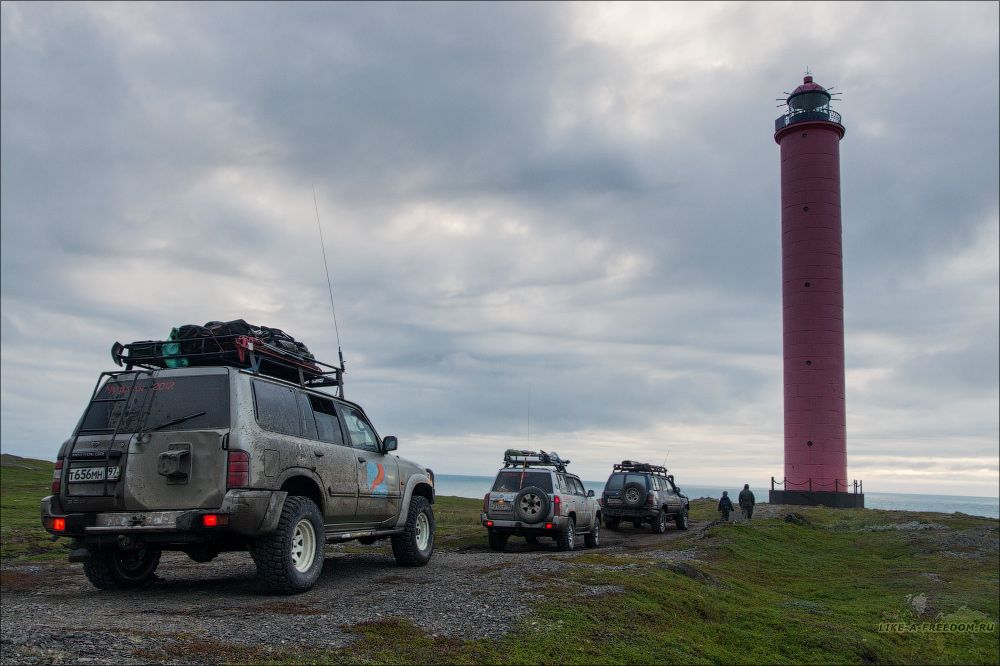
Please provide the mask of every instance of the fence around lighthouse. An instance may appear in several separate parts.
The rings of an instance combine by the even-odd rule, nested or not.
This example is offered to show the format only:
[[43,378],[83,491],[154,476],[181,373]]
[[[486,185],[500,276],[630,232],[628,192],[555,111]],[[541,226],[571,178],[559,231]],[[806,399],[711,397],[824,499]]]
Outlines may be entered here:
[[775,486],[782,486],[786,491],[813,492],[839,492],[863,495],[863,481],[854,480],[852,484],[835,479],[831,482],[826,480],[814,480],[811,476],[808,480],[799,482],[791,481],[784,477],[782,482],[778,482],[772,475],[771,480],[771,492],[775,491]]

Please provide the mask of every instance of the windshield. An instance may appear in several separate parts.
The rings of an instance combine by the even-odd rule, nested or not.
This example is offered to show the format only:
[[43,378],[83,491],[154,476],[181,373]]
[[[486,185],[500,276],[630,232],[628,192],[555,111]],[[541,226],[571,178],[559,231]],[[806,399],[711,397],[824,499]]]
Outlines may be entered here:
[[647,488],[646,476],[642,474],[637,474],[613,473],[609,478],[605,487],[605,491],[621,490],[625,484],[632,482],[638,483]]
[[552,487],[551,476],[549,472],[535,471],[513,471],[499,471],[492,490],[496,492],[516,492],[526,487],[533,486],[539,488],[547,493],[552,493]]
[[80,427],[80,432],[108,432],[133,433],[142,430],[158,430],[162,431],[229,428],[229,393],[228,376],[224,374],[162,378],[142,378],[133,384],[132,377],[119,377],[106,383],[100,390],[95,401],[91,403]]

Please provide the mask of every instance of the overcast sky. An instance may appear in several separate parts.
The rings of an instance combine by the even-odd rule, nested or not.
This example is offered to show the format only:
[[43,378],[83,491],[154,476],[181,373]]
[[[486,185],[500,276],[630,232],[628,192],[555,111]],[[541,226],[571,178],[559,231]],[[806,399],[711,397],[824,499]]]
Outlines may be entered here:
[[998,324],[999,248],[998,3],[334,4],[55,4],[3,2],[2,11],[2,434],[3,452],[51,459],[81,413],[112,342],[166,337],[173,325],[240,318],[286,330],[331,362],[337,350],[312,197],[316,189],[348,372],[347,397],[363,403],[381,433],[400,436],[400,453],[449,474],[491,474],[508,446],[556,449],[586,478],[599,479],[622,457],[663,461],[688,485],[764,485],[783,474],[779,157],[773,134],[777,99],[800,83],[807,65],[819,83],[843,92],[842,170],[849,474],[871,491],[998,495]]

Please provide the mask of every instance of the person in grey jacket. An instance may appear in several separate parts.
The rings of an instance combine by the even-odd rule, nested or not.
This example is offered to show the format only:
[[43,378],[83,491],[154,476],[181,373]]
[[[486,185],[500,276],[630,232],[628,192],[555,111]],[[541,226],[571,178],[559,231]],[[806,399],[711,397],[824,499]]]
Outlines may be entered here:
[[751,520],[755,502],[755,498],[753,492],[749,489],[749,485],[745,484],[744,489],[739,493],[738,502],[742,510],[743,515],[747,520]]
[[721,512],[723,516],[723,520],[728,522],[730,519],[730,515],[734,508],[732,501],[728,496],[728,491],[724,491],[718,505],[718,511]]

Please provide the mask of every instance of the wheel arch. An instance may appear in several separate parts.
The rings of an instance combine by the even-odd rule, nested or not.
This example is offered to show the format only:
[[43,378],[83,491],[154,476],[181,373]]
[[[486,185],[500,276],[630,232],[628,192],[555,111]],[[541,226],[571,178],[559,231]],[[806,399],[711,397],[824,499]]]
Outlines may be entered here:
[[315,476],[306,470],[300,469],[298,470],[289,470],[282,481],[279,490],[285,492],[290,496],[303,496],[313,501],[319,509],[321,513],[325,515],[325,499],[321,484]]
[[433,485],[429,477],[423,474],[412,474],[408,480],[401,499],[401,504],[399,516],[395,525],[395,529],[401,529],[405,526],[408,515],[411,499],[415,494],[424,497],[432,504],[435,502],[435,495]]

